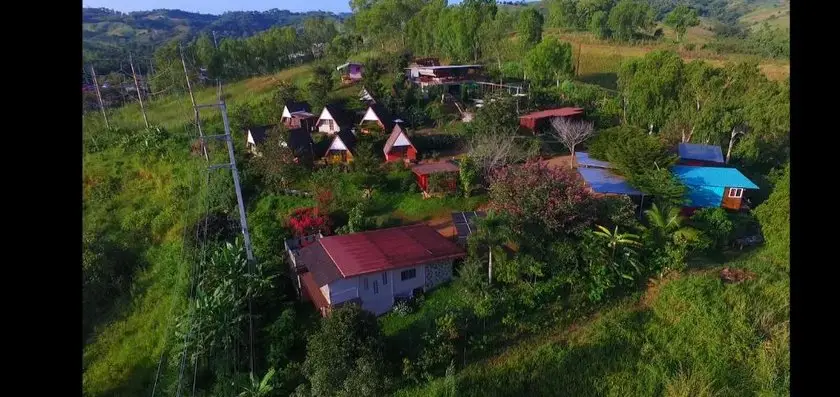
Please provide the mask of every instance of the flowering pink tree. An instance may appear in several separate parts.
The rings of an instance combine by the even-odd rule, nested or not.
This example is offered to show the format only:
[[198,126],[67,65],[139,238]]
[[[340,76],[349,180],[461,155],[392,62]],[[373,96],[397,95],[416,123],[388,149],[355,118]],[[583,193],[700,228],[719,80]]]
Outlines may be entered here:
[[309,207],[311,208],[301,208],[293,211],[289,219],[288,223],[295,237],[301,237],[314,234],[320,231],[325,234],[330,233],[330,219],[325,215],[320,214],[318,208]]
[[490,190],[490,208],[509,214],[516,228],[520,229],[526,226],[543,226],[547,231],[573,233],[588,229],[596,215],[595,199],[590,195],[581,178],[574,170],[552,167],[540,162],[529,162],[522,165],[512,165],[497,170],[492,174]]

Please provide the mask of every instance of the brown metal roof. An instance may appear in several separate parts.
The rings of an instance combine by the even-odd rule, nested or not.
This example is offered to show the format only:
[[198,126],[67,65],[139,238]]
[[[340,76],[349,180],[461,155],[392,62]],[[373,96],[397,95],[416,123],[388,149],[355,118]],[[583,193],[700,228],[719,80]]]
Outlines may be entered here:
[[296,261],[300,266],[304,266],[312,276],[315,282],[319,287],[341,278],[341,273],[338,269],[333,261],[323,248],[323,246],[316,241],[316,242],[300,249]]
[[345,278],[399,268],[464,257],[465,251],[430,227],[424,224],[413,225],[321,238],[318,242],[329,256],[343,278]]
[[549,117],[565,117],[582,114],[584,110],[583,108],[571,107],[562,107],[564,108],[551,109],[539,111],[520,116],[520,119],[526,118],[527,119],[539,119]]
[[460,167],[447,161],[442,161],[438,162],[430,163],[418,165],[412,167],[412,172],[419,175],[425,175],[434,173],[445,172],[458,172]]

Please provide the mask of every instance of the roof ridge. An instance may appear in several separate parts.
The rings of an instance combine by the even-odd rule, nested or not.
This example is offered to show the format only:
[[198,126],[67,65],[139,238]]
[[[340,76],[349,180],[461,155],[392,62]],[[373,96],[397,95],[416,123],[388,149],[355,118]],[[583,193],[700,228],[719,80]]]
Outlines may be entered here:
[[[321,246],[321,249],[325,252],[332,262],[334,267],[338,270],[342,277],[342,278],[346,278],[346,276],[340,266],[338,266],[338,263],[328,249],[321,242],[321,241],[324,238],[318,239],[314,242]],[[328,236],[331,237],[333,236]]]

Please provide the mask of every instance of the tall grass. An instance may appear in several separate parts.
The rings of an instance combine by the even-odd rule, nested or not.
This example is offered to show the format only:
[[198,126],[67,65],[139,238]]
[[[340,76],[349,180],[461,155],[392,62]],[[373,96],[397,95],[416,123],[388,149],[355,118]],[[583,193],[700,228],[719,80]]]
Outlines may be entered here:
[[[640,395],[697,396],[788,395],[790,390],[789,365],[789,278],[784,266],[768,252],[762,251],[742,260],[726,264],[731,267],[744,268],[757,273],[756,279],[736,284],[724,284],[716,272],[693,272],[662,284],[648,306],[631,299],[601,313],[595,321],[571,332],[568,337],[554,338],[532,345],[519,346],[503,358],[469,365],[457,375],[457,387],[463,396],[520,396],[524,395],[613,396]],[[400,391],[399,396],[431,396],[444,380],[438,379],[430,384]]]

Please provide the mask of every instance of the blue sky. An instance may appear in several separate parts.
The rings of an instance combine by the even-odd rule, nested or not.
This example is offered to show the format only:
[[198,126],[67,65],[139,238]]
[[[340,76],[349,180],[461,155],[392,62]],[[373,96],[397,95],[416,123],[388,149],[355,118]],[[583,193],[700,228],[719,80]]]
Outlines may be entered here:
[[[337,12],[350,12],[349,0],[237,0],[233,1],[229,0],[83,0],[83,7],[103,7],[125,12],[158,9],[179,9],[185,11],[215,14],[220,14],[226,11],[265,11],[273,8],[290,10],[295,12],[318,10]],[[459,3],[461,0],[450,0],[449,3]]]

